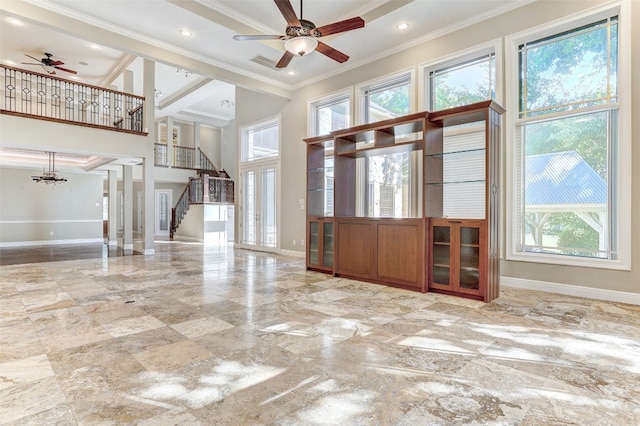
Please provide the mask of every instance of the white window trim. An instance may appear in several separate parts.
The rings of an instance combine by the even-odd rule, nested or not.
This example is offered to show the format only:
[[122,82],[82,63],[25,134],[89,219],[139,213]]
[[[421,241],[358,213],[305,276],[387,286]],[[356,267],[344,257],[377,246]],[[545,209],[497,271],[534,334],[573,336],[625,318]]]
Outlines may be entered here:
[[365,121],[365,91],[371,87],[392,79],[398,78],[409,73],[410,77],[409,100],[409,114],[417,111],[416,80],[416,67],[411,67],[380,77],[355,85],[355,101],[356,109],[354,125],[368,124]]
[[631,30],[631,19],[630,0],[624,0],[602,7],[595,8],[505,37],[506,88],[507,88],[505,124],[508,141],[516,141],[516,129],[519,121],[518,78],[518,45],[545,36],[576,28],[617,14],[619,31],[618,38],[619,61],[618,66],[619,125],[618,144],[618,219],[617,223],[618,235],[618,260],[611,260],[554,255],[539,253],[525,253],[516,251],[514,238],[515,222],[515,213],[517,209],[514,184],[516,169],[513,164],[520,159],[515,157],[516,151],[511,143],[506,143],[506,215],[507,219],[506,234],[506,260],[521,261],[572,266],[622,270],[631,270],[631,184],[628,178],[631,174]]
[[502,39],[494,39],[494,40],[481,44],[441,57],[422,63],[418,65],[419,74],[418,85],[418,111],[428,110],[430,95],[429,72],[435,68],[441,68],[458,64],[465,61],[474,59],[484,55],[495,54],[495,86],[496,97],[495,101],[502,105],[504,104],[503,75],[502,73],[504,60],[502,46]]
[[[244,125],[239,128],[240,140],[240,146],[238,151],[239,155],[238,156],[239,166],[246,164],[257,164],[262,161],[281,157],[282,147],[282,142],[281,115],[278,114],[273,116],[257,121]],[[248,132],[259,129],[268,127],[272,124],[278,126],[278,156],[267,157],[263,159],[244,161],[242,160],[243,156],[243,150],[246,144]]]
[[316,127],[315,106],[318,104],[334,98],[338,98],[343,96],[347,96],[349,100],[349,122],[351,127],[354,122],[354,87],[351,86],[346,88],[332,92],[328,94],[313,98],[307,101],[307,136],[309,137],[318,136]]

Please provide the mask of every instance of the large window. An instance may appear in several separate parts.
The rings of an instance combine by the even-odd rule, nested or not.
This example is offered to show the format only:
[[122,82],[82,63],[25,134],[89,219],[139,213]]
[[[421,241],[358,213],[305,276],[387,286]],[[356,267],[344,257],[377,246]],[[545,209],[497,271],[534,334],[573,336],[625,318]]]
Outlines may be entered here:
[[[485,137],[486,127],[484,122],[445,127],[443,134],[443,149],[447,154],[442,157],[444,180],[451,183],[442,187],[443,217],[485,219]],[[496,98],[496,45],[493,43],[456,56],[424,66],[425,95],[427,110],[434,111],[457,107]]]
[[620,158],[618,78],[618,17],[612,15],[572,28],[538,35],[517,43],[517,88],[518,92],[514,161],[514,219],[513,252],[527,255],[529,259],[566,259],[561,263],[572,263],[571,259],[587,258],[619,261],[620,203]]
[[412,85],[411,73],[408,72],[371,84],[361,86],[360,89],[363,102],[362,116],[364,123],[370,123],[397,117],[411,113],[411,89]]
[[246,162],[271,157],[277,157],[279,154],[279,124],[277,120],[270,120],[270,121],[242,129],[242,140],[241,161]]

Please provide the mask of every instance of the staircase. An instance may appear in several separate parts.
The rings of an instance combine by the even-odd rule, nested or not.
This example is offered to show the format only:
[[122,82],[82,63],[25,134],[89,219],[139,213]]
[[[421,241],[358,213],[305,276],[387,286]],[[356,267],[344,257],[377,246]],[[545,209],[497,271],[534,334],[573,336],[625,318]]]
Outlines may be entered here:
[[173,239],[175,233],[188,211],[190,205],[207,203],[216,204],[234,204],[234,182],[224,169],[218,170],[205,154],[199,150],[199,158],[198,177],[191,178],[183,191],[171,213],[170,239]]

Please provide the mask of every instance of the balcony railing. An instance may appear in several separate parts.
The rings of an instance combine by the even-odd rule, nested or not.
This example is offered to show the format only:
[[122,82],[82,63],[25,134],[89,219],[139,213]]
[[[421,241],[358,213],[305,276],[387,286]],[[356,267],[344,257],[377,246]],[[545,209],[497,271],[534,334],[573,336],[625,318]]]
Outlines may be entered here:
[[0,113],[17,115],[46,120],[119,131],[144,135],[143,113],[145,98],[96,86],[83,84],[48,75],[1,65],[3,81],[2,85],[3,95],[0,101]]

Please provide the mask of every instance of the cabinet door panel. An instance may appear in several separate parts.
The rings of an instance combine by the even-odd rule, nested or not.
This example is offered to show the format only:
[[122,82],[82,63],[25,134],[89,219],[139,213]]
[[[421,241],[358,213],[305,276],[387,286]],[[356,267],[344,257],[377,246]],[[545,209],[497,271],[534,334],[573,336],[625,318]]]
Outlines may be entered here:
[[421,228],[420,224],[412,225],[407,225],[385,224],[381,223],[377,225],[377,274],[379,278],[390,279],[390,280],[410,283],[417,286],[421,285],[419,277],[419,266],[421,249],[419,246],[420,242]]
[[338,268],[337,273],[350,274],[367,277],[371,275],[371,249],[372,245],[371,236],[371,228],[369,224],[351,223],[338,223]]

